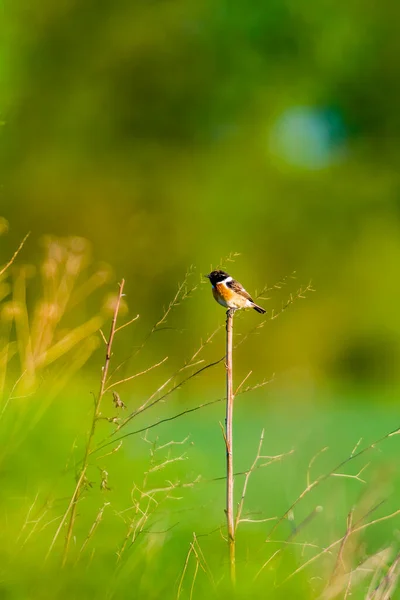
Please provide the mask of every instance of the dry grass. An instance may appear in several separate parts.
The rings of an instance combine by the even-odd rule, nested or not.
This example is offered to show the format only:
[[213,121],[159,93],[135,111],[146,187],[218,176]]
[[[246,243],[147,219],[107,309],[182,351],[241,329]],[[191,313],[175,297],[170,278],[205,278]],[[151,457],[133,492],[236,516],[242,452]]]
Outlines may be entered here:
[[[33,495],[15,541],[21,554],[37,536],[52,531],[47,556],[60,565],[76,568],[95,560],[96,542],[107,519],[114,518],[124,530],[115,548],[114,576],[116,581],[136,546],[144,554],[161,545],[175,534],[188,492],[202,488],[206,496],[210,486],[219,481],[230,482],[229,525],[228,536],[223,511],[217,527],[210,523],[210,531],[200,543],[200,534],[192,533],[186,544],[187,552],[176,574],[174,594],[177,599],[199,597],[199,589],[217,593],[225,584],[226,563],[221,566],[209,548],[209,538],[216,534],[215,547],[235,541],[238,589],[256,590],[267,585],[272,598],[275,587],[284,590],[300,577],[309,584],[309,597],[325,599],[348,598],[366,588],[367,600],[389,600],[394,595],[400,573],[400,560],[396,543],[392,540],[378,550],[360,555],[362,533],[399,517],[400,508],[377,516],[382,504],[371,491],[370,463],[374,458],[374,450],[400,433],[399,427],[364,446],[360,440],[347,457],[325,472],[318,472],[319,460],[328,451],[324,447],[308,461],[301,491],[282,514],[269,512],[273,489],[263,503],[263,512],[253,512],[249,498],[253,479],[260,470],[296,455],[293,448],[277,454],[268,454],[263,448],[268,445],[268,431],[262,430],[260,439],[248,440],[255,447],[255,455],[248,468],[235,473],[232,462],[227,476],[207,478],[191,470],[191,438],[185,435],[162,441],[154,434],[157,429],[223,402],[225,398],[208,399],[166,415],[158,410],[174,393],[225,361],[226,355],[219,351],[215,359],[213,343],[224,326],[223,322],[202,340],[183,364],[163,377],[161,383],[154,378],[153,390],[143,398],[138,394],[134,404],[123,395],[127,385],[136,386],[139,378],[163,372],[168,363],[168,356],[132,373],[123,372],[129,360],[118,361],[115,350],[121,337],[140,316],[129,317],[122,279],[116,292],[109,294],[94,316],[86,317],[79,307],[111,281],[111,270],[104,266],[92,269],[88,243],[79,238],[44,240],[44,259],[40,269],[21,264],[28,241],[27,236],[0,270],[0,420],[13,410],[16,399],[26,398],[37,404],[27,423],[22,412],[12,432],[12,436],[28,435],[54,400],[82,369],[96,349],[103,348],[104,356],[99,385],[81,456],[66,471],[70,489],[68,497],[41,501],[38,493]],[[340,536],[332,536],[328,544],[306,537],[315,519],[320,518],[320,505],[312,500],[314,492],[333,479],[339,487],[349,480],[366,489],[356,505],[350,507]],[[116,506],[112,498],[114,470],[123,459],[124,440],[141,435],[141,443],[148,448],[148,463],[125,483],[130,502],[123,508]],[[141,351],[157,331],[167,328],[171,314],[196,292],[195,271],[191,267],[171,301],[140,344],[136,340],[129,358]],[[232,342],[233,349],[252,340],[251,336],[313,289],[310,284],[289,297],[279,310]],[[231,378],[230,393],[237,398],[267,385],[269,378],[248,383],[253,374],[250,370],[234,391]],[[279,573],[279,565],[295,550],[302,551],[298,562],[271,584],[270,572]],[[306,503],[309,510],[304,519],[285,536],[281,533],[291,521],[294,510]],[[263,543],[249,550],[253,537],[248,528],[263,533]],[[289,283],[285,280],[262,291],[259,297]],[[87,506],[84,519],[79,508],[92,496],[95,500]],[[321,581],[312,593],[316,572]],[[242,546],[247,548],[250,557],[244,561]],[[147,423],[135,423],[146,412]],[[90,472],[96,472],[96,493]],[[233,482],[240,492],[233,496]],[[174,507],[178,502],[182,507],[179,513]],[[72,482],[72,469],[77,480]],[[357,468],[350,467],[358,459]]]

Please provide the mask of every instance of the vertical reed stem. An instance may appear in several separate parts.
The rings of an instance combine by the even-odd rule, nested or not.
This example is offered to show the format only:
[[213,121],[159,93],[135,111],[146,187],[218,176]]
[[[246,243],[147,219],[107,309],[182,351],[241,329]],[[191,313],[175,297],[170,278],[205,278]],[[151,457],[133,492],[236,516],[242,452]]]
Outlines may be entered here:
[[66,563],[76,518],[77,508],[77,504],[85,485],[86,474],[89,464],[89,457],[92,443],[100,413],[101,402],[105,393],[107,377],[110,363],[113,343],[116,330],[116,324],[119,311],[125,283],[123,278],[120,284],[111,324],[109,337],[107,342],[105,360],[102,370],[102,375],[98,394],[95,399],[93,416],[80,473],[73,493],[71,499],[54,536],[46,556],[47,559],[69,515],[70,515],[65,539],[64,550],[62,562],[62,567]]
[[234,310],[227,310],[226,331],[226,423],[225,440],[226,448],[227,470],[226,505],[226,509],[230,566],[231,585],[235,585],[236,579],[235,548],[235,538],[234,509],[233,505],[234,499],[233,455],[233,438],[232,433],[234,397],[233,388],[232,354],[233,340],[233,322]]

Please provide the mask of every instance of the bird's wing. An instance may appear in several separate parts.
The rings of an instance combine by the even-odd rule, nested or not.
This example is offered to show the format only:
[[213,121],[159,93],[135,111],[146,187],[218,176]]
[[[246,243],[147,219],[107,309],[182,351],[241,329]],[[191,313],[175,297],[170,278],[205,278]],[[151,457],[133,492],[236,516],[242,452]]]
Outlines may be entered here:
[[251,302],[253,302],[253,300],[250,295],[237,280],[233,280],[226,283],[227,287],[229,287],[231,290],[245,298]]

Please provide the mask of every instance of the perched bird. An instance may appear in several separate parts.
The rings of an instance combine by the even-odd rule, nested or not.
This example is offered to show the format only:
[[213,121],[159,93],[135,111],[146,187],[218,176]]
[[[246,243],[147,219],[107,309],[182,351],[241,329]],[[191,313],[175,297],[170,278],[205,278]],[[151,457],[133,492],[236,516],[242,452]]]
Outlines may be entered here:
[[235,310],[245,308],[252,308],[263,315],[267,311],[257,304],[256,304],[248,293],[240,283],[232,278],[229,274],[221,270],[215,270],[205,276],[210,280],[212,287],[212,292],[215,300],[224,307]]

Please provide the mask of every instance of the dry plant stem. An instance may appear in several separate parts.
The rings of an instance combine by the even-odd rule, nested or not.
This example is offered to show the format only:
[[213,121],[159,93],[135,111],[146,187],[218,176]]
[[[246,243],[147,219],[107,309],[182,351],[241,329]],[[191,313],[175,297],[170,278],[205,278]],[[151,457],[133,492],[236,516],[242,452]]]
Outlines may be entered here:
[[63,567],[66,561],[75,521],[77,504],[80,495],[84,486],[85,478],[88,465],[91,447],[92,442],[100,412],[101,402],[105,392],[108,372],[110,363],[112,347],[116,330],[116,324],[125,282],[123,278],[120,284],[111,325],[109,338],[107,344],[105,362],[102,370],[102,374],[99,392],[95,401],[93,417],[80,473],[76,486],[66,511],[63,516],[49,548],[46,558],[48,557],[70,512],[70,517],[65,542],[63,558]]
[[[282,586],[296,575],[318,559],[325,554],[329,553],[333,548],[343,543],[344,540],[350,536],[347,532],[342,537],[335,541],[301,565],[281,582],[278,587]],[[351,531],[351,535],[360,531],[362,531],[371,526],[388,520],[394,518],[400,514],[400,508],[392,513],[368,522],[364,524],[357,526],[353,527]],[[364,517],[358,521],[359,523]]]
[[[152,423],[141,428],[118,437],[109,442],[103,443],[99,446],[91,451],[90,454],[94,454],[107,447],[121,441],[125,438],[142,433],[146,431],[162,424],[168,422],[204,408],[224,401],[225,397],[223,398],[219,398],[199,405],[193,408],[186,409],[170,417],[168,417]],[[241,384],[234,395],[236,396],[244,394],[269,384],[272,380],[266,380],[252,386],[249,386],[244,389],[239,389],[243,386]],[[226,475],[221,477],[210,480],[215,481],[225,479]],[[234,475],[246,475],[247,471],[236,473]],[[291,454],[295,451],[293,450],[285,454]],[[271,457],[275,460],[277,457]]]
[[195,568],[191,585],[189,600],[193,597],[194,586],[199,568],[201,568],[208,577],[213,588],[215,589],[215,581],[206,560],[195,533],[193,533],[193,540],[190,544],[180,579],[177,592],[176,600],[180,600],[179,599],[183,590],[183,584],[187,571],[191,554],[194,554],[196,561]]
[[256,468],[258,462],[261,457],[261,452],[264,436],[264,430],[263,428],[260,438],[257,454],[250,469],[246,472],[245,481],[243,487],[242,495],[240,501],[238,505],[236,517],[235,522],[235,533],[240,522],[242,513],[249,480],[251,475]]
[[[400,435],[400,427],[399,427],[381,437],[362,449],[358,451],[359,442],[355,447],[350,455],[342,461],[326,474],[321,475],[311,482],[310,481],[309,470],[307,474],[307,486],[281,517],[279,518],[270,531],[265,541],[270,541],[273,534],[282,521],[286,519],[288,515],[309,492],[317,486],[328,479],[333,476],[342,476],[344,475],[337,472],[350,462],[363,455],[373,449],[379,444],[385,440],[396,435]],[[352,478],[358,479],[362,470],[356,476],[352,476]],[[308,468],[309,469],[314,460],[313,458]]]
[[[115,373],[119,371],[128,360],[137,356],[144,347],[152,335],[157,331],[161,331],[163,328],[159,326],[164,324],[172,310],[190,296],[190,295],[197,287],[188,288],[188,281],[193,271],[193,267],[190,267],[186,273],[182,283],[178,285],[178,289],[174,297],[170,302],[162,317],[156,322],[139,347],[116,367],[110,375],[110,380]],[[118,331],[135,320],[136,318],[130,322],[118,328]]]
[[400,554],[397,554],[395,559],[388,571],[386,575],[382,579],[380,583],[376,588],[372,596],[368,596],[368,600],[371,598],[371,600],[391,600],[394,591],[396,587],[399,576],[399,572],[398,568],[400,560]]
[[234,310],[231,309],[227,311],[226,330],[226,425],[225,434],[227,483],[226,484],[226,510],[228,537],[231,582],[234,586],[236,580],[235,547],[235,527],[233,502],[234,498],[234,483],[233,460],[233,406],[234,402],[232,356],[233,340],[233,322]]
[[[348,463],[374,449],[385,440],[400,434],[400,426],[387,433],[359,451],[360,441],[356,445],[349,456],[338,464],[329,472],[316,478],[314,481],[310,482],[309,470],[307,476],[307,486],[282,516],[278,518],[266,538],[265,542],[270,542],[273,534],[282,521],[286,519],[288,515],[307,494],[318,485],[325,481]],[[332,549],[342,542],[344,536],[335,542],[334,542],[320,553],[313,557],[291,574],[285,581],[289,580],[294,575],[316,560],[325,553],[329,553]],[[391,514],[361,526],[352,528],[351,534],[358,532],[374,524],[391,518],[400,514],[400,509]],[[267,565],[284,551],[281,547],[266,561],[255,575],[254,580],[256,580]],[[359,474],[351,477],[359,480]],[[309,469],[313,461],[312,458]]]
[[28,232],[11,258],[8,262],[0,271],[0,276],[12,265],[16,258],[18,254],[19,254],[25,243],[30,234],[30,232]]
[[335,564],[334,568],[327,587],[331,586],[338,574],[341,567],[345,571],[344,561],[343,556],[346,543],[352,532],[353,522],[354,508],[349,513],[347,519],[347,526],[345,534],[340,545]]

